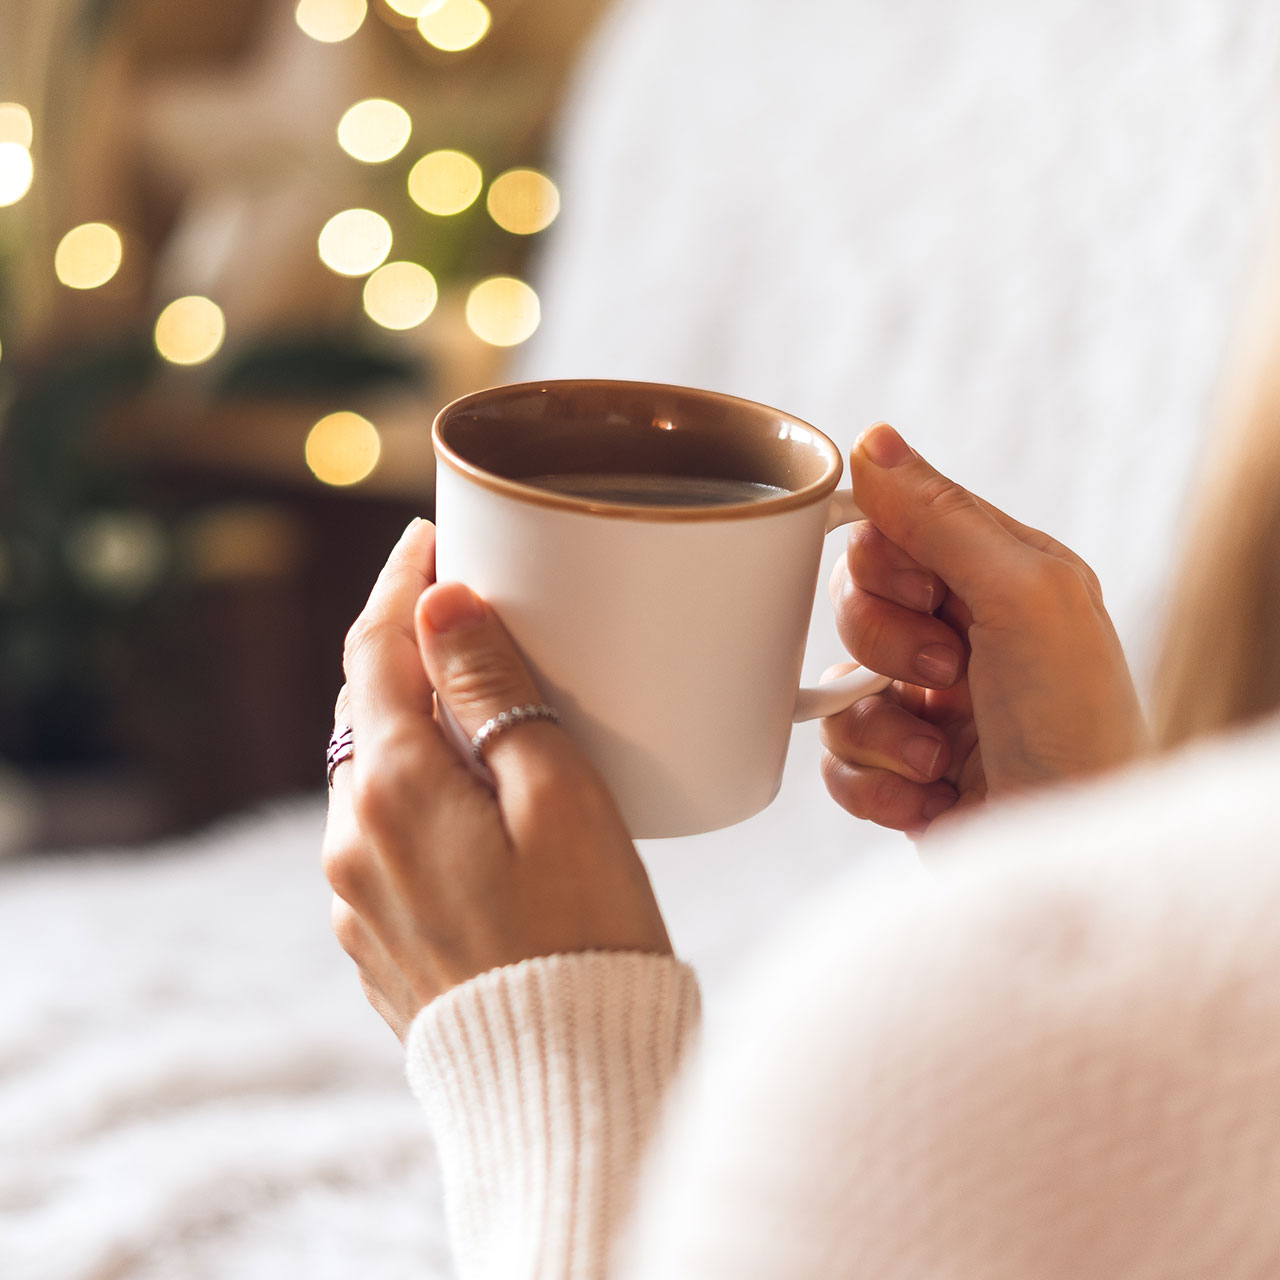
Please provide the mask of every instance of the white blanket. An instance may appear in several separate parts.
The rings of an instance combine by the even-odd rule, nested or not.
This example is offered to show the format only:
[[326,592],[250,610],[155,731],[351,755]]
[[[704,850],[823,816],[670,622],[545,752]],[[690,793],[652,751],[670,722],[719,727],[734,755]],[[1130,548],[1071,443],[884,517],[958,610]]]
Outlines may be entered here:
[[[1277,12],[1266,0],[917,0],[791,0],[632,0],[606,25],[572,105],[561,168],[565,211],[544,266],[544,328],[520,359],[527,376],[635,376],[701,384],[778,404],[825,427],[843,444],[875,417],[890,417],[939,462],[1025,519],[1051,529],[1093,559],[1142,668],[1225,347],[1250,283],[1268,211]],[[429,1139],[403,1084],[399,1053],[327,932],[327,893],[316,863],[322,808],[310,800],[171,847],[134,853],[15,859],[0,870],[0,1275],[7,1280],[327,1280],[449,1274]],[[909,866],[902,842],[879,837],[832,807],[817,781],[815,733],[798,732],[782,796],[766,814],[730,832],[647,849],[676,944],[703,972],[710,998],[786,906],[852,859],[883,855]],[[829,621],[816,622],[811,678],[838,655]]]

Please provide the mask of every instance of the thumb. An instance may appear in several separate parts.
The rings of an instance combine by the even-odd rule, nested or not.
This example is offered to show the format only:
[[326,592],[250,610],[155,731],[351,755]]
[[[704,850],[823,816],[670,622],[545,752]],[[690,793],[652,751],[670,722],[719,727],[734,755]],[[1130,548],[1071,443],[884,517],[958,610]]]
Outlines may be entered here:
[[985,601],[1004,594],[1027,571],[1030,548],[1009,530],[996,511],[934,469],[910,447],[892,427],[881,422],[865,431],[855,444],[849,461],[854,499],[872,524],[925,568],[937,573],[977,614]]
[[468,740],[473,737],[490,721],[504,715],[502,728],[490,734],[483,749],[485,761],[500,781],[506,763],[552,742],[565,743],[565,737],[550,720],[523,717],[514,709],[542,706],[542,696],[510,636],[491,609],[463,583],[434,584],[419,597],[415,612],[415,626],[420,654],[430,682]]

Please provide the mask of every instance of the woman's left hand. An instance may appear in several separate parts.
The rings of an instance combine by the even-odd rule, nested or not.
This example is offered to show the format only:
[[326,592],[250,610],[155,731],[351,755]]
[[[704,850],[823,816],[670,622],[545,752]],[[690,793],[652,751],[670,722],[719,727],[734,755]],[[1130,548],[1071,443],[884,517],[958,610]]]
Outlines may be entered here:
[[535,956],[591,950],[632,950],[671,954],[671,945],[647,876],[609,792],[591,765],[558,726],[547,721],[526,721],[493,737],[485,755],[497,789],[487,784],[447,738],[433,710],[435,698],[446,704],[468,737],[499,713],[541,698],[504,628],[488,607],[462,584],[434,585],[434,528],[416,520],[396,544],[347,640],[343,663],[347,682],[339,696],[335,719],[353,728],[354,756],[334,771],[323,850],[325,873],[334,891],[332,927],[356,965],[371,1003],[402,1040],[417,1012],[439,994],[483,972]]

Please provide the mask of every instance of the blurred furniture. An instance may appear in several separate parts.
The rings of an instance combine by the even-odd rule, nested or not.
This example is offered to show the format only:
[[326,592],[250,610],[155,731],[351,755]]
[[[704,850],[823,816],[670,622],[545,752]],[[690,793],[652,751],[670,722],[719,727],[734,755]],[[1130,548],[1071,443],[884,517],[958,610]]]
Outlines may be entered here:
[[[417,156],[444,146],[475,153],[489,178],[514,165],[540,163],[568,70],[605,0],[494,1],[490,34],[473,48],[448,54],[427,44],[409,18],[377,0],[351,40],[322,44],[299,29],[293,0],[181,7],[150,0],[57,1],[38,13],[8,15],[11,49],[25,54],[15,86],[35,106],[37,187],[8,220],[22,235],[8,279],[22,341],[5,341],[5,369],[19,379],[7,442],[13,500],[43,532],[14,532],[36,582],[0,620],[14,635],[9,650],[50,654],[6,693],[0,676],[0,751],[35,785],[44,842],[129,841],[316,784],[340,673],[341,641],[389,547],[411,515],[431,514],[430,420],[439,406],[460,393],[501,379],[509,352],[479,340],[463,318],[468,288],[483,275],[524,272],[536,239],[503,232],[477,204],[451,219],[426,214],[408,199],[404,176]],[[360,308],[364,278],[335,274],[317,259],[317,233],[334,211],[363,204],[386,212],[397,252],[431,266],[441,292],[426,323],[397,333],[374,324]],[[333,410],[356,410],[377,424],[382,456],[369,477],[344,489],[319,482],[303,452],[314,423]],[[208,364],[166,365],[150,351],[150,328],[166,302],[192,293],[216,299],[227,322],[227,343]],[[336,122],[354,101],[388,96],[413,117],[411,145],[389,164],[363,165],[337,146]],[[102,288],[62,288],[48,268],[67,228],[98,219],[120,228],[126,245],[123,266]],[[129,596],[98,544],[115,537],[116,559],[140,564],[162,538],[162,569]],[[73,612],[90,619],[92,640],[64,639]],[[79,565],[62,561],[101,533]],[[37,678],[50,684],[26,700]]]

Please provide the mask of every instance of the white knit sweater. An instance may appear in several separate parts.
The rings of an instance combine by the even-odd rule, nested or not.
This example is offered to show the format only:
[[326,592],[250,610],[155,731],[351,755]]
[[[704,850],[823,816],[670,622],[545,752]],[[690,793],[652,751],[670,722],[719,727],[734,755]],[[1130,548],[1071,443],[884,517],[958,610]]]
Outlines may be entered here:
[[672,1097],[651,1156],[640,1162],[662,1095],[695,1031],[698,1002],[692,974],[676,960],[631,954],[552,956],[483,975],[425,1008],[408,1038],[409,1077],[436,1127],[460,1272],[468,1280],[625,1276],[632,1280],[826,1280],[843,1275],[898,1280],[1162,1280],[1280,1276],[1280,738],[1277,723],[1090,788],[1072,789],[988,815],[926,846],[936,872],[931,883],[872,891],[863,876],[829,888],[811,910],[787,924],[745,977],[733,1008],[714,1018]]

